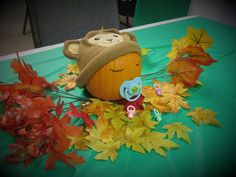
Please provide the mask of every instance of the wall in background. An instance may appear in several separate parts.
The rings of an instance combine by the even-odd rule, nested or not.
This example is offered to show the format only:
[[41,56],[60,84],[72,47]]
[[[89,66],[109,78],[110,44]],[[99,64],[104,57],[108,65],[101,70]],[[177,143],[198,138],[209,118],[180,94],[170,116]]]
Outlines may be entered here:
[[235,2],[232,0],[191,0],[190,8],[189,11],[189,15],[197,15],[205,17],[231,26],[236,27],[236,2]]

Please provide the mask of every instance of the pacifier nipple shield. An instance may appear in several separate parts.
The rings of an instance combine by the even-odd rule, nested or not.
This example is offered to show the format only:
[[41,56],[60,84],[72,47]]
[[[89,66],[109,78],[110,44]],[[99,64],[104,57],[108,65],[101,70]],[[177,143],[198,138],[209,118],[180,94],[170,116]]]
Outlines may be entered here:
[[120,95],[127,100],[131,102],[135,101],[141,96],[142,90],[142,81],[140,77],[138,77],[134,78],[134,79],[130,81],[126,81],[121,84],[120,89]]

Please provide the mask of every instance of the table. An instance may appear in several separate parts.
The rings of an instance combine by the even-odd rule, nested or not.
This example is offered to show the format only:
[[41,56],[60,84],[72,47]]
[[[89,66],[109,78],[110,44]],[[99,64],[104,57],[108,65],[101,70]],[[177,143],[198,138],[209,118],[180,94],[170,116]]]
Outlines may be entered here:
[[[178,39],[186,34],[187,27],[190,26],[197,28],[205,29],[214,40],[213,46],[208,51],[212,57],[218,61],[206,69],[199,79],[204,83],[203,87],[190,89],[190,96],[187,100],[192,109],[198,106],[211,109],[217,112],[217,118],[220,122],[222,127],[218,128],[211,126],[203,125],[199,127],[194,124],[190,118],[184,116],[187,110],[180,110],[176,115],[170,114],[164,116],[161,124],[164,125],[175,120],[182,122],[194,131],[190,133],[191,145],[176,139],[173,140],[182,147],[168,151],[166,159],[152,152],[151,154],[139,154],[124,147],[119,150],[119,157],[114,162],[110,161],[99,161],[93,159],[96,153],[91,150],[79,152],[87,162],[74,168],[69,167],[62,163],[58,162],[55,169],[51,171],[44,171],[45,157],[36,160],[26,169],[23,164],[13,165],[4,163],[3,158],[8,152],[7,145],[13,141],[12,137],[6,133],[0,131],[1,142],[0,145],[0,163],[1,173],[11,176],[32,176],[37,177],[48,176],[66,177],[70,176],[89,177],[95,176],[98,177],[139,177],[146,176],[150,177],[165,176],[226,176],[231,172],[235,173],[234,168],[236,156],[235,154],[236,136],[236,120],[235,116],[236,104],[235,80],[236,70],[236,29],[201,17],[188,17],[166,22],[158,23],[131,29],[132,33],[136,36],[141,47],[146,48],[158,48],[155,53],[143,61],[143,73],[150,72],[150,68],[154,70],[167,63],[166,53],[171,49],[172,39]],[[29,51],[21,53],[26,63],[30,63],[39,74],[46,77],[50,81],[56,80],[59,74],[65,72],[67,64],[71,62],[62,54],[62,43],[44,48]],[[6,82],[12,82],[17,79],[10,68],[9,64],[10,60],[15,55],[9,55],[0,58],[0,80]],[[162,60],[162,65],[157,63]]]

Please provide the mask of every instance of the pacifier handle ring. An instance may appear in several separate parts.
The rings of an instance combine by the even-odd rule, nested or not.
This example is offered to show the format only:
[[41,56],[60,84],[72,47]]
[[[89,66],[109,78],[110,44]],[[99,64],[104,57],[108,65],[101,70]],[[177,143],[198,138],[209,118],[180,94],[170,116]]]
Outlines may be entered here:
[[[127,111],[132,111],[133,112],[137,109],[132,105],[130,105],[127,107]],[[131,109],[130,110],[130,108],[131,108]]]

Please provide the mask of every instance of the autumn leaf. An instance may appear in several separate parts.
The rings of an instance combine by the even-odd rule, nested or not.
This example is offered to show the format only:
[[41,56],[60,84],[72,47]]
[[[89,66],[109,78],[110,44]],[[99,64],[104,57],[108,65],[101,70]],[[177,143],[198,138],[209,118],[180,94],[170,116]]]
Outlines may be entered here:
[[203,48],[204,50],[208,48],[212,45],[213,41],[208,34],[207,31],[206,31],[202,29],[196,29],[192,27],[189,27],[187,31],[187,36],[185,37],[189,39],[189,45],[195,46],[199,46]]
[[179,51],[177,59],[178,58],[182,58],[186,60],[191,61],[200,65],[204,65],[207,66],[213,63],[214,62],[216,62],[216,60],[212,59],[210,55],[204,51],[201,47],[191,46],[189,46],[184,48]]
[[99,117],[95,122],[95,126],[93,126],[88,129],[87,130],[89,134],[85,139],[92,143],[93,142],[98,141],[98,140],[105,143],[113,141],[113,140],[115,137],[116,133],[114,127],[110,125],[109,121],[102,117]]
[[203,82],[199,80],[197,80],[196,83],[196,85],[203,86],[204,86]]
[[168,54],[167,53],[167,57],[168,57],[172,60],[173,60],[180,54],[178,54],[180,50],[184,49],[185,47],[189,46],[189,39],[185,37],[183,37],[177,40],[173,40],[172,43],[172,48]]
[[191,116],[193,121],[199,126],[200,125],[203,123],[205,124],[209,124],[220,127],[220,124],[215,117],[217,113],[209,109],[204,109],[200,107],[196,107],[195,110],[191,111],[185,115],[187,116]]
[[106,112],[104,114],[104,118],[108,120],[110,120],[110,121],[112,125],[115,129],[119,129],[126,123],[124,122],[130,121],[127,116],[125,112],[123,110],[123,106],[117,105],[115,106],[110,108],[106,110]]
[[90,99],[91,101],[92,102],[86,105],[81,108],[82,111],[87,113],[90,114],[94,114],[98,116],[103,116],[105,112],[105,110],[110,108],[111,106],[112,108],[113,103],[112,103],[108,101],[102,101],[98,99],[92,98]]
[[143,94],[145,97],[144,102],[146,103],[150,103],[160,112],[170,112],[177,113],[180,108],[190,109],[189,108],[188,102],[184,101],[184,97],[188,96],[187,88],[184,88],[184,85],[181,83],[173,84],[165,82],[159,82],[156,80],[154,80],[153,83],[154,85],[158,86],[161,91],[161,93],[159,94],[157,94],[155,88],[150,86],[144,86],[143,89]]
[[158,122],[152,120],[152,115],[151,117],[150,111],[144,110],[146,111],[141,112],[140,115],[136,116],[132,119],[131,120],[130,124],[132,124],[132,126],[141,127],[145,127],[149,129],[154,129],[155,127],[158,123]]
[[77,76],[73,75],[69,75],[61,74],[59,78],[60,79],[58,79],[55,81],[53,83],[59,86],[63,86],[64,87],[65,85],[65,90],[69,90],[75,88],[76,86],[76,82]]
[[68,149],[72,149],[70,148],[74,147],[79,150],[86,150],[87,148],[87,146],[86,146],[84,141],[85,137],[86,135],[87,137],[87,133],[84,132],[79,135],[81,136],[67,136],[67,137],[70,142],[69,147],[68,145]]
[[[151,109],[155,108],[160,112],[169,112],[169,107],[168,107],[166,102],[163,102],[163,100],[161,100],[161,97],[157,95],[155,90],[154,87],[148,86],[143,86],[142,89],[142,93],[144,96],[145,97],[144,102],[146,103],[150,103],[152,106],[145,107],[146,110],[153,110]],[[146,104],[145,104],[146,106],[148,105]]]
[[54,90],[56,89],[54,85],[46,81],[47,80],[43,77],[39,77],[37,73],[37,72],[32,69],[31,65],[27,64],[24,61],[20,62],[22,61],[18,58],[19,59],[13,59],[15,60],[11,61],[11,67],[13,68],[14,72],[18,74],[18,78],[21,82],[22,85],[26,84],[27,85],[36,86],[42,88],[49,88]]
[[70,74],[74,75],[78,75],[79,73],[79,67],[77,63],[73,64],[68,64],[67,67],[67,75]]
[[149,51],[149,49],[145,48],[141,48],[141,54],[144,56],[148,55]]
[[70,146],[70,142],[68,138],[69,137],[79,136],[82,134],[83,128],[84,127],[78,127],[73,125],[69,125],[71,118],[66,115],[61,118],[55,117],[53,118],[53,122],[52,131],[49,137],[49,154],[48,158],[46,162],[46,169],[48,170],[53,168],[55,164],[55,161],[59,160],[71,166],[73,166],[77,164],[80,164],[85,162],[83,158],[84,157],[78,156],[77,157],[76,152],[71,152],[67,154],[65,152],[69,147]]
[[175,84],[178,83],[183,83],[185,87],[191,87],[195,85],[197,81],[199,76],[203,70],[197,65],[196,65],[190,61],[183,59],[179,59],[179,60],[172,62],[167,66],[167,71],[172,75],[171,79],[171,83]]
[[169,139],[172,139],[173,138],[175,134],[177,134],[177,138],[181,138],[188,143],[192,143],[190,141],[190,139],[187,133],[185,132],[191,132],[192,130],[188,127],[179,122],[176,122],[172,124],[168,124],[162,127],[165,129],[167,129],[167,135]]
[[73,103],[70,103],[70,109],[67,113],[66,111],[66,114],[77,118],[82,118],[85,124],[85,125],[89,127],[89,126],[93,125],[94,122],[93,121],[88,115],[87,113],[79,112],[75,106],[74,107]]
[[141,144],[143,141],[143,140],[142,136],[145,130],[145,127],[140,127],[133,130],[128,127],[127,126],[125,137],[126,135],[126,139],[125,143],[127,148],[132,148],[132,150],[142,153],[146,152],[145,151]]
[[89,142],[87,145],[95,151],[97,152],[101,152],[99,154],[95,156],[95,159],[100,160],[108,160],[109,158],[113,161],[117,158],[118,154],[117,151],[120,147],[120,142],[118,141],[115,142],[111,141],[113,142],[104,143],[100,141],[95,141],[97,142]]
[[168,139],[164,139],[166,135],[164,133],[156,132],[146,132],[146,136],[145,134],[142,144],[142,146],[149,152],[151,152],[151,150],[155,150],[156,153],[161,155],[165,157],[166,157],[166,154],[165,149],[168,150],[172,148],[175,148],[180,147],[177,144],[172,141]]

